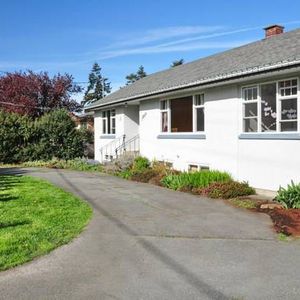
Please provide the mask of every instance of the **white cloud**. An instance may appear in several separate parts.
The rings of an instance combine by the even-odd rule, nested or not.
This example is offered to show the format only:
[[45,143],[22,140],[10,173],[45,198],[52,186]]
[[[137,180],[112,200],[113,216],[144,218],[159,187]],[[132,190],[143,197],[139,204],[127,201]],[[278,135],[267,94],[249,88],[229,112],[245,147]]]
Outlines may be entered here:
[[126,39],[122,39],[109,47],[129,46],[147,44],[153,42],[170,39],[176,37],[176,38],[184,36],[189,36],[197,34],[209,33],[219,31],[225,28],[221,26],[174,26],[172,27],[158,28],[146,31],[141,33],[135,34],[135,38],[132,38],[132,32],[130,37],[127,36]]
[[89,56],[93,54],[96,59],[103,60],[112,58],[137,54],[149,54],[182,51],[188,51],[200,49],[225,49],[239,46],[250,41],[208,42],[204,42],[204,40],[222,37],[224,36],[233,35],[244,32],[252,31],[262,28],[260,27],[253,27],[231,30],[223,31],[225,27],[217,26],[208,27],[202,26],[184,26],[180,27],[169,27],[147,31],[145,35],[142,39],[132,38],[125,42],[114,44],[104,50],[100,51],[96,54],[89,53]]
[[160,45],[144,47],[140,47],[124,49],[120,49],[99,53],[98,58],[102,60],[111,58],[131,55],[138,54],[152,54],[157,53],[176,52],[189,51],[193,50],[208,49],[226,49],[236,47],[247,43],[250,41],[241,40],[243,41],[219,42],[200,42],[181,44],[177,45],[173,44],[166,46],[164,44]]

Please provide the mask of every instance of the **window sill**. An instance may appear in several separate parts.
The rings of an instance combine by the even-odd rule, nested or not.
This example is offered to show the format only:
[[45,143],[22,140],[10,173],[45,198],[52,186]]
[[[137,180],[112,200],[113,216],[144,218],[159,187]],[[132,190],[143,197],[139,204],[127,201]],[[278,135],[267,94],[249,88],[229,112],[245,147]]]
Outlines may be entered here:
[[102,134],[101,136],[100,134],[100,139],[115,139],[116,137],[116,135],[114,134]]
[[206,139],[206,137],[205,133],[162,133],[157,136],[158,139]]
[[254,140],[300,140],[300,133],[296,132],[294,133],[244,133],[239,135],[239,139]]

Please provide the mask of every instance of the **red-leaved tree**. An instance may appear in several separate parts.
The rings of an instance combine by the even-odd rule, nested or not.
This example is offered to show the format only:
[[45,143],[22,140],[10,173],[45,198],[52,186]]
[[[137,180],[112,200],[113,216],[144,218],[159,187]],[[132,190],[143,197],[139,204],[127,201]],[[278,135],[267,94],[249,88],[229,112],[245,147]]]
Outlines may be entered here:
[[7,73],[3,76],[0,77],[0,109],[9,112],[13,112],[24,115],[28,115],[33,117],[37,117],[52,109],[60,108],[64,108],[70,111],[76,111],[80,109],[80,104],[78,103],[72,98],[74,94],[81,92],[81,87],[75,84],[71,75],[67,74],[62,75],[60,74],[50,77],[47,72],[34,73],[33,71],[28,71],[26,72],[21,72]]

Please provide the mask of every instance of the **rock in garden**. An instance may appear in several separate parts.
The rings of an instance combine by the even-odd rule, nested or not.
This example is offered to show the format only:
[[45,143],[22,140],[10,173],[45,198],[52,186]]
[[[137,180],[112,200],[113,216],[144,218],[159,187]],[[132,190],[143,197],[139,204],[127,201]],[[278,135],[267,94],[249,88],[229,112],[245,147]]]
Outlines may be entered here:
[[277,203],[263,203],[265,204],[261,204],[260,208],[263,209],[276,209],[274,208],[279,209],[283,209],[283,206],[281,204]]

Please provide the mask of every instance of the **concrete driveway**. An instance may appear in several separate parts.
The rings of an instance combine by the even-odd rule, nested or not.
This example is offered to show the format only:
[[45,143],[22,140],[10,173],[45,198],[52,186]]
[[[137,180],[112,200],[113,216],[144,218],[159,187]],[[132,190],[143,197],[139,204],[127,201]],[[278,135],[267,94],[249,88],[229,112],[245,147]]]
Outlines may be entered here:
[[5,272],[0,273],[0,299],[165,299],[300,299],[300,241],[290,242],[280,242],[272,230],[272,223],[267,215],[254,213],[234,208],[218,200],[211,200],[150,185],[131,182],[105,175],[68,171],[40,169],[4,169],[0,172],[23,173],[44,178],[56,184],[88,201],[94,209],[93,219],[82,235],[69,244],[27,264]]

